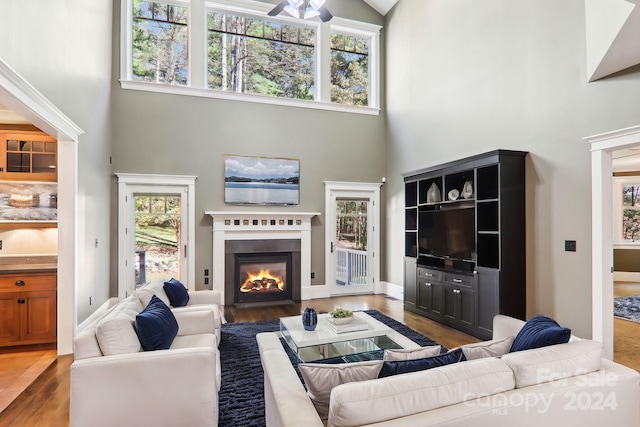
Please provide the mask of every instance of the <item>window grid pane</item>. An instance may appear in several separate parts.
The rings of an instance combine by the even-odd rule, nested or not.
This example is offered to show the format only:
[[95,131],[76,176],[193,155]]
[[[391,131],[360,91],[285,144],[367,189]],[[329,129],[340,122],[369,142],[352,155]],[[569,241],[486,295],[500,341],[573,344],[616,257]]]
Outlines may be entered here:
[[188,65],[188,55],[187,21],[188,11],[186,7],[177,6],[156,2],[133,0],[133,54],[132,75],[134,80],[168,84],[173,85],[187,85]]
[[344,105],[363,106],[369,106],[369,58],[368,54],[370,41],[366,38],[336,33],[331,33],[331,102]]
[[269,21],[213,12],[209,12],[207,21],[209,26],[208,45],[208,85],[210,89],[285,98],[313,100],[315,88],[315,30]]

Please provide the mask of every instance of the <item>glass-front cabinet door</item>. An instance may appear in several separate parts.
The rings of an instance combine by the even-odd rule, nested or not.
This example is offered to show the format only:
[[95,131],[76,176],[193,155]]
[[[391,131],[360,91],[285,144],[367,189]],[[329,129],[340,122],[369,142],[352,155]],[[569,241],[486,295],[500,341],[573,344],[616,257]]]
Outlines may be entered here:
[[45,134],[37,132],[25,132],[23,133],[8,133],[0,134],[0,179],[26,180],[57,181],[57,140]]

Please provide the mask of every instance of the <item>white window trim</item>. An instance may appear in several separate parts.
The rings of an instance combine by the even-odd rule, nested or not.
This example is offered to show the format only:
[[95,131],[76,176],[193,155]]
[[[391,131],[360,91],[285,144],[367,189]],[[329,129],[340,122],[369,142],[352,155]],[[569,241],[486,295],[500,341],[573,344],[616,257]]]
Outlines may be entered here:
[[[206,12],[211,9],[216,9],[268,18],[267,13],[274,5],[250,0],[217,0],[213,2],[202,0],[161,0],[166,3],[189,7],[188,28],[188,86],[176,86],[136,81],[132,77],[132,0],[121,0],[120,81],[122,89],[191,96],[312,109],[334,111],[370,115],[380,115],[380,36],[381,26],[342,18],[335,17],[328,23],[321,23],[317,21],[305,21],[304,24],[317,28],[317,52],[316,100],[312,101],[219,91],[208,89],[206,83],[207,68],[206,59],[207,55]],[[370,38],[369,57],[369,107],[353,106],[331,103],[329,78],[330,72],[330,34],[335,31]],[[301,24],[299,20],[282,15],[277,17],[277,21],[290,22]]]
[[129,270],[125,262],[130,255],[126,228],[130,221],[129,217],[132,213],[127,210],[126,198],[134,187],[147,186],[151,188],[169,187],[185,189],[187,196],[187,219],[186,252],[187,256],[186,269],[186,279],[180,278],[190,291],[195,291],[195,186],[196,176],[120,173],[115,173],[118,180],[118,298],[123,299],[127,297],[127,283],[125,279]]

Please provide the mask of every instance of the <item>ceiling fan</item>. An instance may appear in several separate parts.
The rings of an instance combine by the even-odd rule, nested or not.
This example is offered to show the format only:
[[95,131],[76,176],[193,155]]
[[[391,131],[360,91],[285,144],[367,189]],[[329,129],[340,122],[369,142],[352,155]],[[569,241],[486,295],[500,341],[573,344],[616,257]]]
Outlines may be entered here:
[[301,19],[310,19],[315,17],[319,17],[324,22],[331,20],[333,16],[325,6],[324,7],[325,0],[284,0],[271,10],[268,14],[270,16],[275,16],[282,12],[283,10],[293,17]]

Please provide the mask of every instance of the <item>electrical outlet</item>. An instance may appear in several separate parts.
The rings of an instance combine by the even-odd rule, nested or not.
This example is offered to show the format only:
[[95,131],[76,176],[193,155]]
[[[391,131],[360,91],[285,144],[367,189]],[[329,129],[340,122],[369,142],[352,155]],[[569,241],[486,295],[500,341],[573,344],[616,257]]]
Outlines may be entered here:
[[91,307],[92,303],[92,296],[90,296],[89,299],[89,304]]
[[0,240],[0,250],[2,250],[2,240]]
[[574,240],[565,240],[565,251],[576,252],[576,241]]
[[209,284],[209,279],[210,278],[206,277],[204,279],[204,284],[207,285]]
[[311,279],[315,279],[315,272],[311,272]]
[[204,276],[209,276],[209,269],[204,269]]

